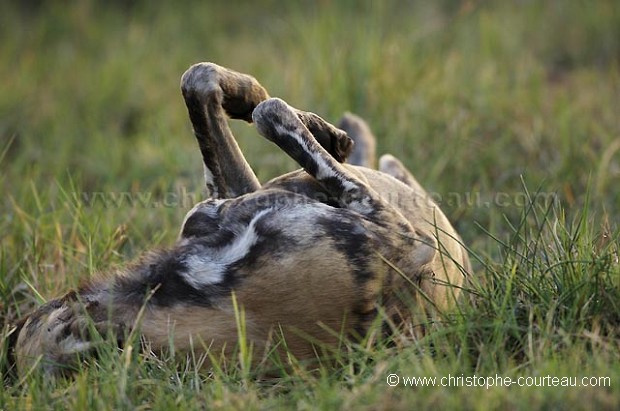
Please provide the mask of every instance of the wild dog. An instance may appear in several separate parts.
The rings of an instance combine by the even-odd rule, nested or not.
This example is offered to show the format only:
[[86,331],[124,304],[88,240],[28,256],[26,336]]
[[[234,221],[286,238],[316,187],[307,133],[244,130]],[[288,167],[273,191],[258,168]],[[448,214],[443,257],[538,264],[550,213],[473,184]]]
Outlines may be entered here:
[[[20,374],[39,364],[49,374],[63,373],[79,355],[88,355],[93,349],[92,329],[106,336],[111,329],[120,340],[130,330],[137,331],[153,350],[166,349],[172,339],[175,350],[205,350],[230,356],[238,343],[238,309],[245,313],[246,338],[257,354],[268,350],[274,334],[281,334],[289,354],[300,360],[316,358],[318,344],[336,347],[342,337],[362,338],[378,315],[386,322],[386,328],[413,327],[435,310],[448,308],[454,303],[465,275],[470,271],[467,253],[450,222],[398,159],[386,154],[380,159],[378,171],[370,168],[374,160],[374,138],[364,121],[347,113],[338,129],[315,114],[297,110],[279,98],[271,98],[255,78],[209,63],[199,63],[189,68],[182,76],[181,89],[203,160],[208,199],[197,204],[185,217],[177,243],[167,249],[150,252],[137,261],[49,302],[27,317],[13,334],[13,354]],[[228,118],[254,123],[259,132],[303,167],[261,185],[239,148],[228,125]],[[405,293],[415,302],[413,307],[402,298]],[[343,163],[352,150],[353,165]]]

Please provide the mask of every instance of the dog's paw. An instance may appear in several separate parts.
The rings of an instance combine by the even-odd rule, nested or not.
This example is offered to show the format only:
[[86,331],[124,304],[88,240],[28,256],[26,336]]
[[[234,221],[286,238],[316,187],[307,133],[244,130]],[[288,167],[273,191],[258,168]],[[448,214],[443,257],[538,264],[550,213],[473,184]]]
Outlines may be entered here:
[[258,105],[253,114],[253,119],[260,133],[269,140],[274,141],[286,133],[291,133],[301,138],[305,127],[313,136],[316,141],[333,157],[340,162],[344,162],[351,151],[353,146],[353,140],[343,131],[332,125],[314,113],[301,111],[290,106],[283,100],[276,98],[271,98]]
[[185,98],[197,98],[204,103],[209,99],[213,99],[222,106],[228,116],[233,119],[239,119],[250,122],[252,121],[252,113],[255,107],[262,101],[270,97],[267,92],[253,76],[234,71],[213,63],[204,62],[195,64],[184,73],[181,79],[181,89]]
[[352,150],[354,143],[346,132],[334,126],[317,115],[313,113],[299,111],[298,115],[304,124],[323,148],[327,150],[338,162],[345,162]]

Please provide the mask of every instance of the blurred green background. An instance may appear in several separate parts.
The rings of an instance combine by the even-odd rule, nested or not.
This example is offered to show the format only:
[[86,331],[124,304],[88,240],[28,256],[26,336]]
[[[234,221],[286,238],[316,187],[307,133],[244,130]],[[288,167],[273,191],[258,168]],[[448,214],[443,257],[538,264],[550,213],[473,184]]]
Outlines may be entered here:
[[[598,209],[610,212],[620,203],[617,185],[620,175],[618,140],[620,133],[620,22],[618,1],[395,2],[391,1],[225,2],[213,1],[139,2],[47,1],[4,2],[1,9],[0,140],[3,192],[16,196],[30,181],[40,190],[73,177],[84,190],[124,190],[157,186],[164,190],[187,177],[189,187],[200,186],[200,164],[178,87],[180,75],[193,62],[210,61],[255,75],[273,94],[334,121],[347,109],[365,117],[379,138],[379,151],[397,153],[429,190],[439,193],[477,192],[484,200],[493,200],[492,193],[520,191],[522,175],[529,187],[558,192],[569,207],[583,204],[584,193],[589,189]],[[294,166],[244,125],[234,125],[243,148],[263,181]],[[490,211],[449,203],[444,205],[455,220],[479,219],[485,225]],[[11,208],[4,195],[3,208]]]
[[[515,234],[511,226],[521,221],[526,190],[547,202],[554,195],[559,201],[558,222],[569,222],[584,215],[592,230],[586,254],[598,250],[593,244],[617,243],[620,199],[620,4],[617,0],[495,1],[125,1],[29,1],[0,3],[0,262],[3,317],[13,318],[36,303],[60,293],[81,280],[156,245],[172,243],[184,215],[202,194],[202,166],[179,89],[180,75],[194,62],[209,61],[254,75],[272,94],[334,122],[348,109],[366,118],[377,136],[379,153],[390,152],[399,157],[429,191],[436,193],[443,208],[474,252],[492,261],[502,255],[498,242]],[[263,182],[296,166],[245,124],[232,124],[245,155]],[[90,204],[84,196],[93,193],[134,193],[134,202]],[[489,264],[475,260],[476,270],[488,270]]]
[[[571,206],[589,186],[594,197],[609,210],[619,199],[613,183],[620,175],[618,162],[620,25],[617,1],[395,2],[346,1],[288,2],[187,2],[47,1],[3,2],[1,13],[0,130],[4,192],[13,193],[30,180],[42,188],[71,174],[86,189],[127,189],[133,185],[172,184],[175,179],[186,176],[199,185],[199,163],[178,86],[180,75],[193,62],[210,61],[255,75],[274,94],[334,121],[347,109],[366,117],[378,136],[380,152],[393,152],[400,156],[426,186],[438,193],[472,191],[486,192],[520,190],[519,174],[534,188],[544,182],[546,189],[558,190]],[[290,167],[274,148],[254,137],[253,131],[242,126],[238,132],[243,148],[263,180]]]

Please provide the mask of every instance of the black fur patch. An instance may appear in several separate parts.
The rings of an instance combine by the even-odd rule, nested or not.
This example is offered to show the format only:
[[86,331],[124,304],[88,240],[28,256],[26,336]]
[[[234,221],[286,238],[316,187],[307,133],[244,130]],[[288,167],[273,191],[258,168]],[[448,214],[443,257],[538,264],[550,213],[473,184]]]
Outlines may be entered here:
[[183,238],[194,237],[202,237],[212,235],[219,229],[219,219],[217,215],[215,216],[209,214],[205,212],[197,211],[188,218],[184,225],[181,235]]
[[255,227],[256,232],[259,234],[260,238],[250,249],[248,253],[242,258],[228,267],[224,279],[224,283],[232,288],[240,281],[244,271],[254,271],[260,268],[260,264],[265,261],[276,261],[284,257],[290,253],[290,249],[295,246],[295,238],[287,236],[283,233],[283,229],[264,223],[258,222]]
[[356,219],[349,215],[347,210],[333,210],[336,212],[329,217],[318,217],[317,222],[328,237],[330,237],[338,251],[345,255],[354,271],[355,279],[357,283],[361,286],[370,279],[374,278],[374,274],[369,268],[370,258],[373,253],[370,237],[361,223]]
[[153,305],[167,307],[183,304],[196,305],[210,308],[212,304],[212,296],[225,294],[229,291],[215,285],[204,289],[196,289],[186,282],[182,274],[188,270],[183,260],[186,255],[186,250],[180,249],[175,251],[164,252],[134,266],[129,276],[121,276],[116,279],[114,294],[124,302],[141,305],[152,291],[155,290],[148,303]]
[[[323,178],[321,182],[327,189],[327,190],[333,194],[336,193],[341,194],[339,193],[344,193],[344,187],[341,179],[334,176],[335,177],[331,177]],[[343,198],[339,195],[336,194],[338,203],[341,204],[347,201],[347,198]]]

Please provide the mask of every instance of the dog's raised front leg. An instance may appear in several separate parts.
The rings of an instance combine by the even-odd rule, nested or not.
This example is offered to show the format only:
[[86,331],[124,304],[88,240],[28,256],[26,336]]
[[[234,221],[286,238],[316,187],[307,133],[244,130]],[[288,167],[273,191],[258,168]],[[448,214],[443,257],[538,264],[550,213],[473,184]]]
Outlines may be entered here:
[[[321,146],[296,114],[297,110],[291,107],[281,99],[273,98],[260,104],[255,110],[253,116],[257,128],[262,135],[277,145],[303,167],[307,173],[314,177],[342,207],[350,209],[372,218],[376,213],[387,212],[395,212],[363,182],[335,159]],[[396,219],[405,221],[403,217]]]
[[406,218],[386,202],[371,188],[361,180],[346,166],[337,162],[317,141],[296,114],[296,110],[280,99],[272,98],[258,105],[254,111],[253,118],[257,128],[262,135],[276,144],[301,165],[307,173],[313,176],[342,207],[357,212],[376,224],[378,229],[401,233],[401,239],[394,239],[393,248],[398,249],[399,245],[395,242],[407,242],[415,251],[409,258],[415,267],[428,263],[434,256],[436,249],[436,243],[432,238],[415,230]]
[[204,161],[206,185],[210,198],[233,198],[246,193],[252,192],[260,188],[260,183],[241,152],[227,123],[227,116],[233,119],[239,119],[251,122],[253,109],[262,101],[269,97],[267,93],[254,77],[230,70],[212,63],[198,63],[189,68],[183,75],[181,81],[181,89],[201,152]]
[[[365,257],[370,260],[379,258],[391,269],[385,281],[380,280],[380,284],[385,285],[383,296],[387,314],[397,324],[405,320],[408,314],[400,314],[399,304],[394,297],[397,290],[406,290],[409,284],[423,282],[422,278],[428,275],[428,264],[433,261],[437,252],[437,242],[430,234],[415,227],[395,208],[388,203],[356,174],[356,169],[338,162],[319,145],[310,132],[295,114],[295,110],[280,99],[273,98],[261,103],[254,111],[253,116],[255,124],[261,134],[276,144],[301,165],[307,173],[314,177],[340,206],[364,217],[369,236],[375,238],[373,248],[376,253],[371,253]],[[342,231],[338,234],[344,237],[354,234]],[[398,273],[410,279],[406,281]]]

